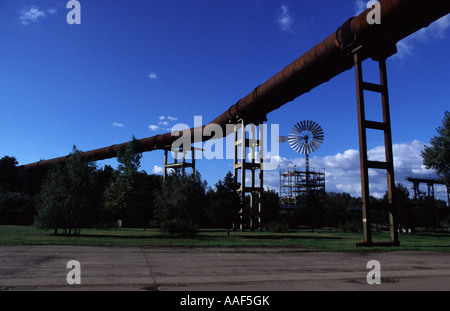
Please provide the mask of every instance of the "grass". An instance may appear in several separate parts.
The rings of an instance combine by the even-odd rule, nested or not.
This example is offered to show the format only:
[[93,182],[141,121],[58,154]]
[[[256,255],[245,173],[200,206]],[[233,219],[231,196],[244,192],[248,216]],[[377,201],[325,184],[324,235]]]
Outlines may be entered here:
[[[396,247],[377,247],[369,248],[356,246],[356,242],[362,242],[362,233],[348,233],[332,230],[317,230],[313,233],[309,230],[294,230],[287,233],[257,232],[230,232],[230,236],[226,236],[225,230],[213,229],[201,230],[198,235],[190,238],[170,237],[161,234],[158,230],[152,229],[145,230],[124,228],[120,229],[83,229],[80,236],[54,236],[52,231],[39,230],[32,226],[20,226],[0,225],[0,245],[78,245],[101,246],[131,246],[184,247],[242,247],[250,249],[256,247],[272,248],[281,247],[288,251],[362,251],[375,250],[379,251],[406,250],[450,251],[450,232],[422,232],[410,234],[399,234],[400,246]],[[373,232],[373,242],[384,242],[389,241],[389,233]]]

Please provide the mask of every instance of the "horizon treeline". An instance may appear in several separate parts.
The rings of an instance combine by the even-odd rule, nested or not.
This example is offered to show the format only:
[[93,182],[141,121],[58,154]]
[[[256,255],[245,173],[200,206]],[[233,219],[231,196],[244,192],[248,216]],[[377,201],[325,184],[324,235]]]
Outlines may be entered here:
[[[133,137],[127,147],[118,151],[117,157],[118,165],[116,170],[111,166],[98,167],[96,163],[84,160],[75,145],[65,163],[58,163],[45,170],[24,171],[19,169],[17,159],[8,155],[0,159],[0,224],[35,225],[39,228],[65,234],[79,234],[82,228],[106,228],[119,227],[159,228],[163,232],[172,235],[195,235],[199,228],[213,228],[238,229],[242,218],[246,227],[249,211],[248,204],[240,205],[241,199],[238,192],[239,186],[230,171],[213,186],[208,186],[198,171],[191,175],[182,176],[176,172],[169,175],[164,182],[162,175],[150,174],[140,169],[141,154],[136,152],[138,141]],[[280,208],[278,193],[273,190],[265,189],[261,198],[263,207],[261,215],[262,230],[282,231],[303,226],[312,228],[327,227],[335,227],[347,231],[360,231],[362,227],[360,210],[362,198],[355,198],[347,193],[325,193],[319,196],[315,195],[299,197],[297,206],[289,208]],[[445,203],[423,195],[417,200],[410,199],[409,190],[404,186],[399,184],[395,187],[399,224],[402,229],[413,229],[417,227],[433,228],[439,226],[441,222],[448,222],[448,209]],[[373,211],[372,220],[381,228],[384,224],[389,223],[387,211]],[[381,199],[371,198],[375,202],[382,203],[387,201],[387,195]]]

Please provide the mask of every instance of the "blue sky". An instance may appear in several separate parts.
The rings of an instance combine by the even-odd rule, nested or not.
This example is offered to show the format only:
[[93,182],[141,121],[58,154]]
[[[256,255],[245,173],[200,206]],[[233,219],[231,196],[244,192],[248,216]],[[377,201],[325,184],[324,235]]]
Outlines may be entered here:
[[[305,1],[247,0],[207,1],[81,0],[81,25],[69,25],[66,21],[67,1],[49,0],[2,0],[0,4],[0,86],[0,156],[7,155],[15,156],[21,165],[68,154],[74,144],[80,149],[86,151],[130,140],[132,135],[142,138],[168,132],[170,127],[178,123],[193,125],[195,116],[201,116],[205,124],[209,122],[337,29],[348,18],[355,15],[365,5],[365,1]],[[449,73],[450,37],[450,17],[447,16],[399,43],[399,53],[388,60],[388,71],[396,179],[410,187],[404,178],[410,175],[425,177],[434,175],[421,166],[420,152],[434,135],[450,105]],[[345,191],[359,196],[360,187],[354,70],[349,70],[268,115],[268,124],[280,124],[280,135],[287,135],[294,124],[303,120],[313,120],[321,125],[325,133],[325,141],[318,151],[311,155],[311,166],[327,169],[327,191]],[[211,187],[232,168],[232,160],[199,160],[198,169]],[[304,159],[286,144],[280,145],[281,168],[303,164]],[[150,173],[163,166],[163,152],[144,153],[142,168]],[[373,194],[384,194],[385,176],[374,171],[371,176]],[[279,180],[277,171],[265,173],[266,186],[277,189]],[[368,146],[375,160],[383,141],[377,135]],[[116,164],[114,159],[100,163]],[[446,191],[437,189],[442,198]],[[368,62],[365,68],[374,71]]]

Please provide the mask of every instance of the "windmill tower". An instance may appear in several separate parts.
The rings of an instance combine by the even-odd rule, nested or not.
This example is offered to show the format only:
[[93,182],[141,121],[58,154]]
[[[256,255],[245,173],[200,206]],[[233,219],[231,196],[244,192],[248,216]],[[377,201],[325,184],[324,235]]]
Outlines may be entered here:
[[280,199],[282,205],[296,205],[298,196],[314,193],[325,194],[325,170],[310,169],[309,154],[316,151],[320,147],[324,140],[324,133],[320,125],[313,121],[307,120],[296,123],[287,138],[281,136],[279,141],[289,141],[291,148],[298,153],[305,155],[305,170],[299,170],[295,167],[290,169],[280,170]]

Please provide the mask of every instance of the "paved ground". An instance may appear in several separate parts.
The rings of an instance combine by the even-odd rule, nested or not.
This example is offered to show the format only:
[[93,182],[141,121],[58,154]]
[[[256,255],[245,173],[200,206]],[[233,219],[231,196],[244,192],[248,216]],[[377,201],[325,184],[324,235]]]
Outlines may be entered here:
[[[344,253],[314,252],[294,252],[290,249],[202,248],[102,247],[67,246],[0,246],[0,290],[149,290],[170,291],[177,290],[186,291],[209,290],[226,291],[287,291],[322,290],[450,290],[450,253],[424,252],[354,252]],[[71,270],[66,267],[68,260],[78,260],[81,266],[81,285],[68,285],[66,277]],[[368,285],[366,277],[371,270],[366,267],[369,260],[378,260],[381,265],[381,285]]]

